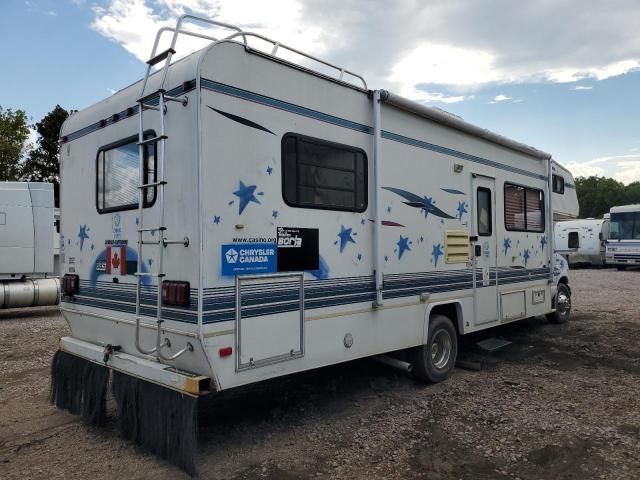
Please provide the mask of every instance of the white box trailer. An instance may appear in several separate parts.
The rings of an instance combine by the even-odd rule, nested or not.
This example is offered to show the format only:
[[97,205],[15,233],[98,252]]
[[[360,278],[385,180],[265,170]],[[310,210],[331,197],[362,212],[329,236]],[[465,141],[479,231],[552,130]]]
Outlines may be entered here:
[[588,265],[601,266],[606,264],[606,243],[609,232],[609,214],[605,214],[604,218],[600,219],[582,219],[558,222],[554,228],[555,239],[554,243],[556,251],[566,257],[570,265]]
[[9,308],[58,304],[59,298],[59,284],[57,279],[49,278],[54,272],[54,200],[52,184],[32,182],[0,182],[0,308]]
[[[61,133],[61,190],[64,287],[62,310],[72,334],[62,339],[54,364],[52,402],[99,422],[105,409],[81,410],[81,401],[100,406],[110,369],[121,417],[166,426],[168,404],[204,394],[350,360],[403,350],[405,363],[422,380],[437,381],[447,378],[455,363],[458,335],[545,313],[557,321],[566,321],[571,311],[567,264],[553,253],[552,161],[550,155],[382,90],[369,90],[363,79],[339,68],[335,77],[312,70],[312,56],[301,66],[276,56],[287,48],[274,41],[270,54],[247,45],[261,36],[240,31],[168,66],[175,47],[157,55],[155,46],[149,65],[166,61],[164,69],[67,119]],[[166,435],[140,439],[123,427],[123,433],[193,472],[190,440],[176,447]],[[80,381],[69,372],[84,368],[86,359],[92,362],[92,380]],[[78,398],[67,398],[61,388],[75,378]],[[139,395],[140,385],[166,400],[156,401]]]
[[608,264],[614,265],[620,270],[624,270],[629,266],[640,265],[640,205],[628,205],[624,206],[615,206],[610,209],[610,222],[609,233],[606,245],[606,260]]

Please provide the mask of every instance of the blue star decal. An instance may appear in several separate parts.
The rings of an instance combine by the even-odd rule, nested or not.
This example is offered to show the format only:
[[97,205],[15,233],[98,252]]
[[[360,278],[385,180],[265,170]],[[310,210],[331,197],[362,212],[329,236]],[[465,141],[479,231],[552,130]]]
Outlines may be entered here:
[[219,216],[214,216],[213,221],[214,224],[217,225],[220,223],[221,219],[221,217]]
[[385,255],[384,258],[385,262],[388,262],[388,256]]
[[78,238],[80,239],[80,251],[82,251],[83,247],[84,240],[90,238],[87,232],[89,229],[86,224],[84,225],[80,225],[79,230]]
[[433,245],[432,250],[432,257],[434,265],[435,266],[437,267],[437,265],[439,257],[443,255],[443,252],[441,244],[436,244],[438,245]]
[[546,238],[547,237],[543,235],[540,239],[540,242],[541,250],[544,251],[545,246],[547,242]]
[[503,242],[503,246],[505,257],[507,254],[507,252],[510,247],[511,249],[511,241],[509,238],[505,238]]
[[308,271],[311,275],[318,279],[325,279],[329,278],[330,270],[328,265],[322,256],[319,256],[319,270],[314,270]]
[[428,216],[428,214],[433,208],[433,204],[432,197],[428,197],[424,196],[423,205],[421,208],[421,212],[424,212],[425,218],[425,220]]
[[560,263],[560,268],[563,269],[564,269],[564,260],[561,260]]
[[273,170],[274,169],[270,166],[268,166],[266,170],[267,174],[270,175],[272,174]]
[[277,210],[273,210],[272,213],[272,217],[275,219],[273,220],[277,219],[278,215],[278,211]]
[[405,251],[411,251],[410,247],[409,246],[409,238],[407,237],[403,237],[401,234],[398,243],[397,241],[398,251],[398,257],[400,260]]
[[255,197],[257,185],[246,186],[242,181],[239,181],[239,187],[237,191],[233,192],[239,199],[239,214],[242,214],[244,210],[250,202],[261,204],[261,202]]
[[341,225],[341,230],[338,235],[340,243],[340,252],[341,254],[348,243],[356,243],[352,236],[352,228],[345,228],[344,225]]
[[464,213],[468,213],[467,208],[466,210],[466,205],[464,201],[460,201],[462,202],[458,202],[458,206],[457,208],[458,214],[458,218],[461,222]]
[[525,249],[523,253],[523,257],[525,265],[526,268],[528,260],[530,257],[529,249]]

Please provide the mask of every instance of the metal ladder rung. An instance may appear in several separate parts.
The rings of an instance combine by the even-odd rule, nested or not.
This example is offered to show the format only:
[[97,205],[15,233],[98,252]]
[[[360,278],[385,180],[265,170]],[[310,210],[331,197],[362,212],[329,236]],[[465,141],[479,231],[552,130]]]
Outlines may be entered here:
[[143,104],[149,100],[160,96],[160,94],[165,94],[166,90],[162,88],[161,88],[142,97],[137,100],[138,103],[142,103]]
[[166,185],[168,183],[165,181],[157,181],[159,182],[154,182],[146,184],[139,185],[138,188],[141,189],[153,187],[158,186]]
[[177,52],[172,48],[168,48],[168,49],[158,54],[147,61],[146,63],[151,66],[155,65],[166,59],[169,55],[170,54],[174,54]]
[[160,231],[164,231],[168,228],[164,227],[150,227],[148,228],[140,228],[136,230],[139,232],[143,232]]
[[134,275],[138,277],[152,277],[161,278],[165,276],[167,276],[166,275],[162,273],[142,272],[136,272]]
[[146,139],[141,142],[137,142],[137,145],[144,145],[152,143],[154,143],[157,141],[161,141],[166,139],[169,137],[166,135],[160,135],[158,136]]

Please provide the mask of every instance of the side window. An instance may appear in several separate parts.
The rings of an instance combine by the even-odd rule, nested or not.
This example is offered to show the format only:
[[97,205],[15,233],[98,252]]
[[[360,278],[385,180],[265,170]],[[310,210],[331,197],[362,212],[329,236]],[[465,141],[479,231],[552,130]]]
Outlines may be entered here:
[[544,194],[542,190],[506,183],[504,184],[505,219],[505,228],[510,231],[519,231],[536,232],[540,233],[545,231]]
[[553,189],[553,193],[564,194],[565,186],[564,178],[563,177],[559,175],[553,174],[552,179]]
[[287,134],[282,138],[283,198],[288,205],[296,207],[326,209],[361,212],[367,209],[367,158],[364,150],[296,134]]
[[579,233],[577,232],[569,232],[568,237],[568,248],[573,249],[578,249],[579,247]]
[[493,223],[492,218],[492,213],[491,190],[480,186],[477,190],[477,232],[479,236],[491,236]]
[[[102,213],[133,209],[137,208],[139,200],[138,193],[138,186],[142,183],[146,184],[157,181],[155,152],[156,143],[148,144],[143,147],[144,177],[141,183],[139,176],[139,156],[138,137],[137,135],[103,147],[97,153],[96,200],[98,213]],[[156,186],[145,188],[145,207],[150,207],[155,202],[156,192]],[[147,132],[146,138],[155,136],[154,132]]]

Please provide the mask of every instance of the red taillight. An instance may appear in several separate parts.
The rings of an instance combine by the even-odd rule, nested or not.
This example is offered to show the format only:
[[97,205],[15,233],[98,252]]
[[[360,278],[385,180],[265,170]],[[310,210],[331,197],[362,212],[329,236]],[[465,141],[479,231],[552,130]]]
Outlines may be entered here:
[[223,358],[226,357],[231,356],[233,351],[231,346],[227,347],[224,347],[219,349],[219,356]]
[[74,274],[65,274],[62,279],[62,289],[64,294],[68,296],[73,296],[79,293],[79,276]]
[[166,280],[162,282],[161,296],[162,294],[162,303],[165,305],[188,306],[190,305],[190,283],[185,281],[178,281]]

